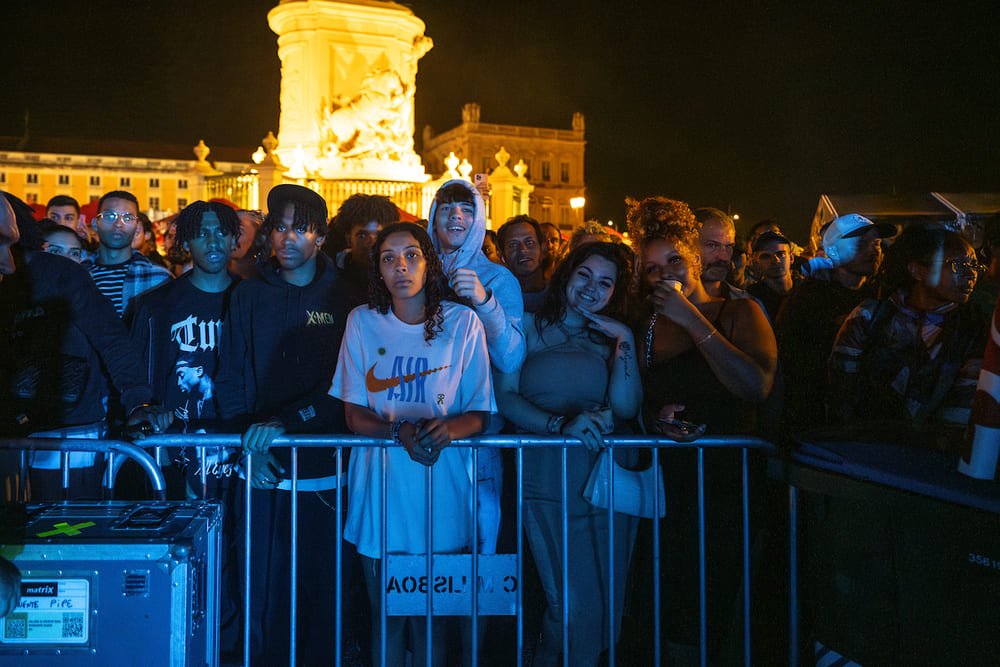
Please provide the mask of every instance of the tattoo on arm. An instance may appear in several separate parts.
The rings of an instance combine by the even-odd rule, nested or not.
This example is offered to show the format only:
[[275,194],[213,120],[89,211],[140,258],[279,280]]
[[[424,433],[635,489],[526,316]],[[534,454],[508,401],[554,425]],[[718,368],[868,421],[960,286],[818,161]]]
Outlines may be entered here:
[[629,366],[629,362],[632,356],[631,353],[631,345],[626,341],[621,341],[618,346],[620,351],[619,359],[623,362],[624,366],[625,377],[630,378]]

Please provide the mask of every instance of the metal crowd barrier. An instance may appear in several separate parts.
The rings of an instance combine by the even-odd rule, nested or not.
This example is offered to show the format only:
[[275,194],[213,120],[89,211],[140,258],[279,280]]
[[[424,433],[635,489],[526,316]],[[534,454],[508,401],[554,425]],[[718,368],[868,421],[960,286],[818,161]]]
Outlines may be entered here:
[[[742,449],[742,555],[743,577],[742,600],[744,664],[751,665],[750,516],[748,450],[753,449],[773,454],[775,447],[765,440],[744,436],[705,437],[687,444],[645,436],[604,438],[608,448],[652,448],[652,466],[659,471],[659,449],[695,449],[697,454],[699,569],[698,585],[700,602],[699,637],[700,665],[706,665],[708,653],[705,522],[705,449]],[[451,447],[472,447],[473,468],[478,469],[478,451],[480,447],[516,448],[516,555],[517,571],[516,606],[517,664],[521,666],[524,646],[523,571],[524,548],[523,511],[523,451],[525,447],[562,447],[561,469],[562,489],[562,635],[564,664],[573,664],[569,643],[569,609],[567,487],[566,452],[583,444],[576,439],[523,436],[490,436],[452,442]],[[343,447],[393,447],[389,441],[355,436],[281,436],[272,443],[272,448],[291,447],[291,492],[290,643],[289,664],[297,664],[296,641],[298,622],[297,598],[299,449],[305,448],[335,448],[337,469],[342,470]],[[152,458],[131,444],[114,442],[22,439],[0,442],[0,447],[19,449],[61,449],[67,451],[99,451],[127,454],[140,463],[162,498],[164,481]],[[240,436],[229,434],[152,436],[141,442],[142,447],[153,450],[158,462],[164,447],[195,447],[199,460],[205,460],[205,447],[240,447]],[[250,610],[255,601],[250,598],[252,497],[250,485],[244,483],[243,506],[244,511],[243,616],[243,656],[250,656]],[[335,530],[336,597],[335,664],[340,667],[343,657],[343,596],[341,536],[343,532],[343,484],[338,484]],[[471,562],[471,651],[474,665],[479,661],[479,552],[474,547]],[[608,665],[615,665],[614,544],[609,540]],[[381,487],[383,513],[380,624],[384,630],[387,621],[386,486],[383,475]],[[653,575],[653,648],[654,664],[661,664],[661,600],[659,574]],[[427,591],[426,602],[427,664],[431,664],[432,650],[434,559],[427,555],[426,560]],[[789,628],[789,661],[797,664],[797,638],[795,586],[795,553],[791,553],[791,620]],[[433,545],[433,500],[431,492],[434,466],[427,467],[426,544]],[[660,521],[653,520],[653,573],[660,570]],[[615,512],[608,508],[609,536],[614,535]],[[382,631],[381,662],[386,665],[386,633]],[[478,506],[478,485],[472,485],[472,510]],[[478,516],[473,510],[473,536],[479,536]],[[654,486],[654,507],[660,506],[659,489]],[[201,466],[202,493],[206,487],[205,466]],[[610,467],[613,508],[614,465]],[[63,455],[64,481],[69,479],[64,469],[69,457]],[[795,490],[789,490],[794,513]]]
[[64,498],[70,486],[70,471],[69,456],[71,452],[91,452],[106,454],[104,475],[102,477],[102,489],[106,497],[112,497],[116,479],[124,459],[131,459],[140,466],[148,478],[153,490],[160,500],[165,499],[166,487],[163,475],[155,460],[141,447],[132,443],[123,441],[63,438],[26,438],[0,439],[0,450],[20,451],[20,470],[13,496],[14,501],[28,501],[28,485],[29,455],[31,451],[61,451],[60,471]]

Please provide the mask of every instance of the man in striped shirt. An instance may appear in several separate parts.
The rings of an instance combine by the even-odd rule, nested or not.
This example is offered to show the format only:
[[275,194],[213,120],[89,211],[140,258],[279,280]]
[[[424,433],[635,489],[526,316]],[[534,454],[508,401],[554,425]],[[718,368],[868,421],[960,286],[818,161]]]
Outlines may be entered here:
[[113,191],[104,195],[99,202],[97,215],[92,222],[100,243],[96,260],[87,266],[98,288],[113,304],[119,316],[127,320],[131,301],[138,295],[170,279],[171,275],[167,269],[157,266],[139,252],[134,252],[131,246],[139,221],[138,217],[139,209],[138,202],[134,195],[125,191]]

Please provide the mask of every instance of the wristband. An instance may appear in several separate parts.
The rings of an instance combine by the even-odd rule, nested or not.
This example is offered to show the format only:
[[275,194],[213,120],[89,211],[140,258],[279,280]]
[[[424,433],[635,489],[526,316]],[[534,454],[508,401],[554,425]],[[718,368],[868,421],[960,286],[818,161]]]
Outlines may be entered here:
[[396,446],[401,446],[402,444],[399,434],[402,424],[408,423],[405,419],[402,419],[392,422],[390,430],[390,436]]

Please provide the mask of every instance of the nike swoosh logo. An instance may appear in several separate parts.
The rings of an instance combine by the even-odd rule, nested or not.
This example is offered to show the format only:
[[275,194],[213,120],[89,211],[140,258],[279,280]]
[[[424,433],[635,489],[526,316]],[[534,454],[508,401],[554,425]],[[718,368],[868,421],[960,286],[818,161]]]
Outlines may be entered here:
[[[380,392],[401,385],[400,377],[391,377],[386,379],[382,379],[375,376],[374,372],[375,364],[368,370],[365,378],[367,390],[372,393]],[[418,373],[421,377],[446,369],[451,365],[431,369]],[[419,375],[416,373],[402,376],[402,382],[409,382],[415,379]]]

